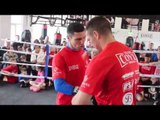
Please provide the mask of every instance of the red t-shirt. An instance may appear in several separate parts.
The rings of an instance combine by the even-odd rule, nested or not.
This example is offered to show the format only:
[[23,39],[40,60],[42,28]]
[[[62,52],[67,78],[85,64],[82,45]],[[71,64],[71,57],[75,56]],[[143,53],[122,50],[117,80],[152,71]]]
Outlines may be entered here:
[[[156,67],[154,66],[142,66],[140,65],[139,69],[140,73],[145,74],[154,74]],[[141,62],[144,63],[146,62]]]
[[136,80],[139,79],[139,67],[137,58],[134,52],[129,48],[123,44],[119,42],[116,41],[111,43],[107,45],[103,51],[93,58],[93,59],[88,66],[86,70],[85,76],[80,88],[81,91],[94,95],[98,103],[98,105],[135,105],[136,103]]
[[[7,71],[13,73],[18,74],[18,67],[15,65],[10,65],[2,69],[2,71]],[[8,81],[8,83],[16,83],[18,79],[16,78],[18,77],[10,76],[6,76]]]
[[[83,50],[79,51],[73,51],[70,49],[66,47],[65,46],[62,50],[57,53],[53,59],[52,66],[52,74],[53,80],[59,78],[63,78],[67,83],[72,85],[73,86],[80,86],[82,82],[85,73],[86,67],[86,58],[85,61],[82,57],[82,55],[84,52]],[[59,92],[58,91],[57,97],[57,101],[56,101],[58,105],[71,105],[71,101],[73,96],[64,94]]]

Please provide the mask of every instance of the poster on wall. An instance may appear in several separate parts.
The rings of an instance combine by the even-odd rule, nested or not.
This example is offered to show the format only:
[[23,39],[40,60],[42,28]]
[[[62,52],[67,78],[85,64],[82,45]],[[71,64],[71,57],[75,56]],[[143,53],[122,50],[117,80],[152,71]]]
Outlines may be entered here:
[[158,32],[160,32],[160,21],[158,20],[153,20],[151,19],[149,23],[149,31]]
[[111,16],[105,16],[110,23],[112,28],[116,27],[115,26],[115,17]]
[[160,46],[160,33],[158,32],[140,32],[139,35],[139,37],[138,37],[141,42],[142,40],[145,44],[146,46],[146,50],[148,48],[149,44],[150,43],[152,43],[150,42],[154,43],[154,49],[155,49],[159,48],[157,47]]
[[142,25],[141,22],[142,24],[142,19],[132,18],[130,18],[122,17],[122,21],[121,28],[124,29],[130,29],[141,30]]

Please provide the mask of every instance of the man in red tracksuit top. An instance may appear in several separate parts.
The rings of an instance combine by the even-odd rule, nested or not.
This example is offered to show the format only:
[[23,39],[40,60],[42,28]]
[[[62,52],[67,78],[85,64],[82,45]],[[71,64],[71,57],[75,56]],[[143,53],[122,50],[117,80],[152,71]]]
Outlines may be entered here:
[[137,58],[135,54],[130,48],[119,42],[115,40],[111,31],[111,27],[109,22],[103,17],[95,17],[89,21],[86,27],[86,36],[87,40],[90,40],[93,45],[99,52],[99,54],[94,57],[87,67],[84,79],[81,85],[77,94],[73,97],[72,102],[73,105],[86,105],[91,104],[91,99],[94,95],[97,102],[97,105],[136,105],[136,82],[139,78],[139,67]]
[[57,53],[53,59],[52,66],[52,76],[54,84],[55,90],[58,92],[57,97],[56,104],[59,105],[71,105],[71,101],[73,96],[74,96],[82,82],[85,73],[86,67],[89,61],[89,58],[87,53],[84,49],[85,34],[85,30],[83,25],[79,23],[71,23],[68,27],[67,29],[68,39],[69,40],[67,46]]

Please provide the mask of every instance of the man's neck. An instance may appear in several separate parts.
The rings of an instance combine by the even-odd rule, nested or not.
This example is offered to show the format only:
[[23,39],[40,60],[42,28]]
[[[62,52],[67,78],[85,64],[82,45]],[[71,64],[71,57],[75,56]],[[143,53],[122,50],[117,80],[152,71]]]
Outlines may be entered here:
[[115,40],[112,36],[107,37],[106,39],[101,42],[102,50],[109,44],[116,41]]
[[79,51],[74,48],[72,46],[70,42],[67,43],[67,48],[68,48],[74,51]]

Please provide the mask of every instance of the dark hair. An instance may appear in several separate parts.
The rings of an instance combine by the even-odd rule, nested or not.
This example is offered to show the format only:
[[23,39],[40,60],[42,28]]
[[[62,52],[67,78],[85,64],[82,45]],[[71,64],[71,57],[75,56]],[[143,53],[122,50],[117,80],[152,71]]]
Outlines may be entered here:
[[21,60],[22,58],[25,59],[28,57],[25,55],[21,55],[20,58]]
[[112,33],[111,26],[110,22],[104,17],[102,16],[99,16],[92,18],[88,23],[86,27],[86,30],[90,32],[91,34],[94,30],[103,35],[110,33]]
[[69,24],[69,26],[67,28],[67,34],[69,34],[73,35],[75,31],[76,32],[83,32],[85,29],[83,25],[77,22],[76,22]]
[[34,43],[36,43],[40,44],[39,40],[37,38],[36,40],[35,38]]
[[147,53],[146,52],[145,57],[150,57],[151,59],[152,54],[151,53]]

